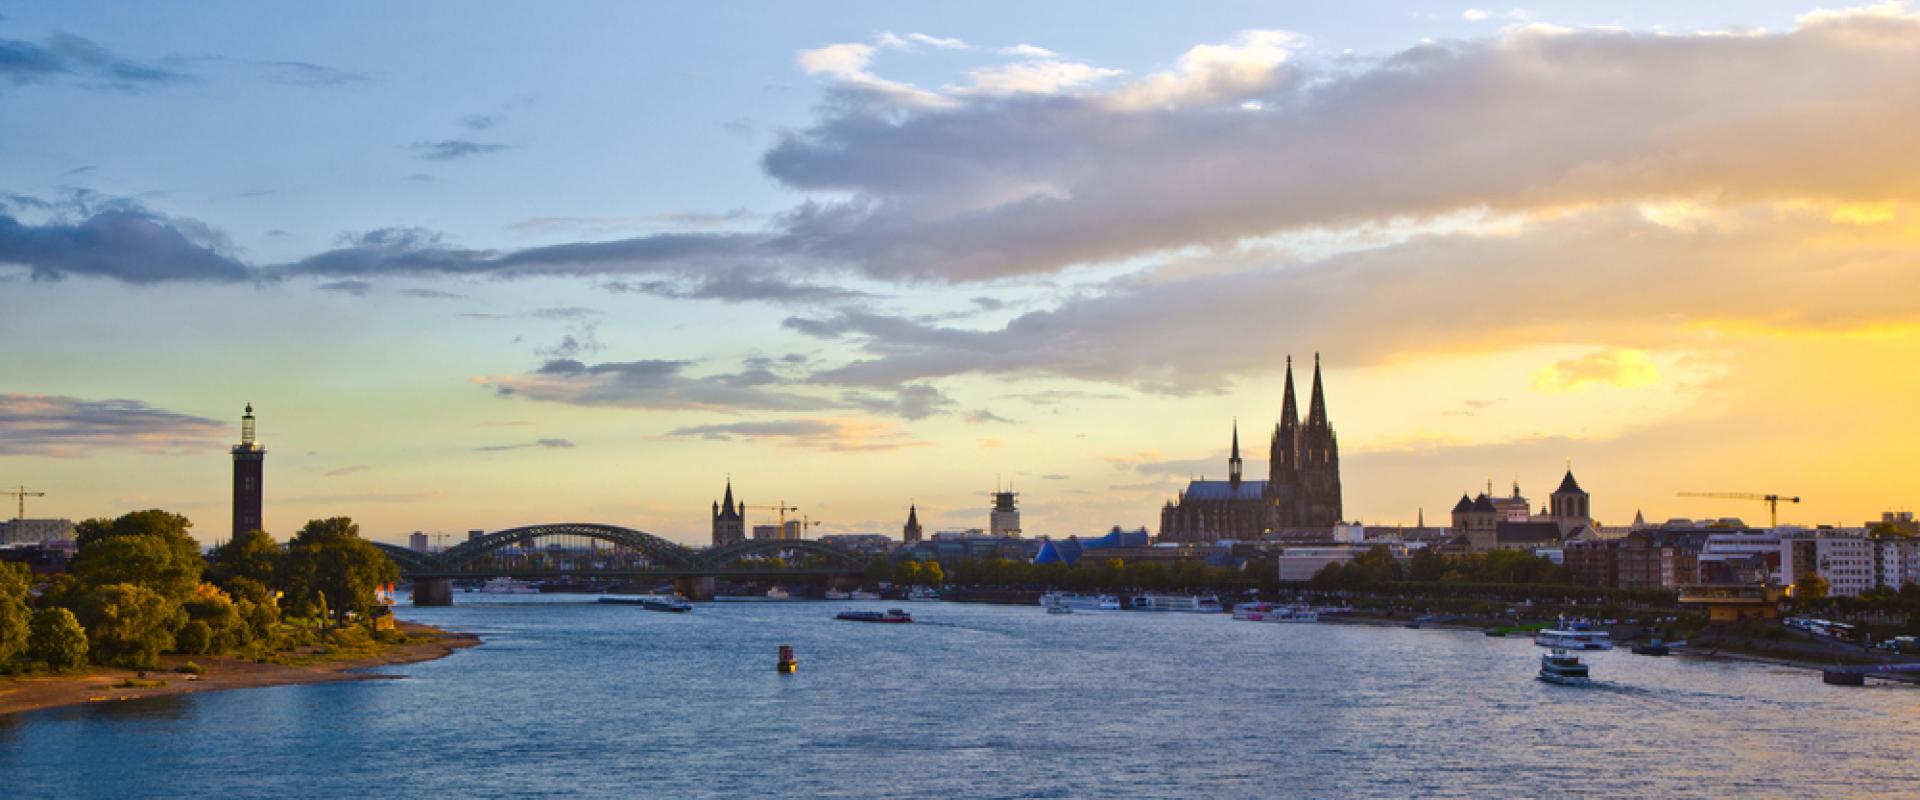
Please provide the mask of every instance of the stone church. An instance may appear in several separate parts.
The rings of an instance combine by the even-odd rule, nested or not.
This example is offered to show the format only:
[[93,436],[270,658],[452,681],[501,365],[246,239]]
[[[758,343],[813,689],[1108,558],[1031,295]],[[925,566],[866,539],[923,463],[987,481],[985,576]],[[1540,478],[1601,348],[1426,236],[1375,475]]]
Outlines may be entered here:
[[1316,354],[1309,407],[1304,425],[1298,418],[1291,359],[1287,363],[1281,420],[1275,426],[1269,448],[1269,474],[1266,481],[1250,481],[1243,479],[1237,423],[1234,427],[1227,480],[1192,480],[1185,491],[1162,507],[1160,542],[1209,542],[1222,539],[1257,540],[1269,531],[1305,528],[1330,528],[1343,520],[1337,437],[1328,419],[1319,358]]

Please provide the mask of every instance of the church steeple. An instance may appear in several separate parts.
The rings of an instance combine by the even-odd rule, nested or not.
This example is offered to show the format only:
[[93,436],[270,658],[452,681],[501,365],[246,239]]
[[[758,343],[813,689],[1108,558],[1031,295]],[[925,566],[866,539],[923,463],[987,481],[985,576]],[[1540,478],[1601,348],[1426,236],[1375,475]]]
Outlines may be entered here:
[[1298,443],[1298,411],[1293,377],[1291,356],[1287,356],[1286,363],[1283,402],[1280,420],[1276,425],[1270,448],[1268,492],[1277,491],[1279,487],[1291,485],[1297,465]]
[[917,518],[917,504],[910,505],[909,517],[903,527],[903,542],[910,544],[920,541],[923,537],[923,529]]
[[[1298,424],[1298,415],[1291,359],[1290,354],[1286,360],[1285,384],[1281,422],[1282,427],[1292,427]],[[1316,387],[1317,385],[1317,370],[1316,372]]]
[[1229,480],[1231,485],[1237,488],[1242,480],[1242,461],[1239,444],[1236,418],[1233,424],[1231,451],[1229,462]]
[[1310,402],[1306,424],[1309,429],[1328,428],[1328,422],[1322,384],[1320,357],[1316,352]]

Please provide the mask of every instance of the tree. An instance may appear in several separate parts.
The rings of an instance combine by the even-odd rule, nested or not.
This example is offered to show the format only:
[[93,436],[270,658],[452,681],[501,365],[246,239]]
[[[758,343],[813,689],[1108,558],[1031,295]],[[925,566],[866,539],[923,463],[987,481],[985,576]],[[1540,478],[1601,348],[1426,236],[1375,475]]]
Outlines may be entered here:
[[922,564],[921,580],[923,584],[929,586],[937,588],[943,585],[945,581],[944,571],[938,561],[927,561]]
[[[198,654],[231,652],[245,646],[252,638],[252,629],[235,601],[213,584],[202,584],[183,607],[189,620],[180,637],[179,650]],[[204,640],[197,640],[190,644],[188,639],[190,629],[194,637],[204,635]]]
[[176,633],[185,621],[185,617],[164,595],[137,584],[121,583],[98,587],[81,598],[77,616],[88,634],[90,655],[96,663],[137,668],[156,668],[160,652],[173,648]]
[[1430,582],[1439,581],[1444,575],[1447,568],[1446,560],[1433,545],[1416,550],[1412,557],[1408,576],[1411,581]]
[[0,666],[27,648],[28,642],[30,611],[26,599],[30,583],[30,571],[22,564],[8,562],[0,564]]
[[915,586],[920,582],[922,574],[921,562],[916,559],[909,558],[895,564],[893,572],[893,582],[901,586]]
[[245,579],[269,586],[274,585],[276,572],[283,555],[282,548],[265,531],[253,530],[239,535],[229,542],[215,549],[209,577],[216,584],[226,589],[233,580]]
[[1816,600],[1826,597],[1830,589],[1828,582],[1822,577],[1815,573],[1809,573],[1798,578],[1794,585],[1792,595],[1795,600]]
[[86,632],[70,610],[63,608],[47,608],[33,614],[28,642],[29,658],[44,663],[54,672],[65,672],[77,669],[86,664],[89,646]]
[[154,591],[175,603],[183,602],[200,582],[205,565],[198,542],[186,533],[191,524],[187,517],[158,510],[129,512],[115,520],[93,519],[77,525],[77,551],[70,569],[82,583],[94,588],[123,583],[139,585]]
[[357,525],[347,517],[310,521],[290,542],[282,567],[282,584],[300,607],[322,605],[329,610],[336,622],[345,622],[351,614],[369,615],[377,603],[376,590],[381,586],[398,580],[398,569],[388,557],[370,542],[360,538]]
[[893,567],[891,562],[884,556],[877,556],[869,562],[863,574],[868,583],[878,584],[878,583],[892,580]]

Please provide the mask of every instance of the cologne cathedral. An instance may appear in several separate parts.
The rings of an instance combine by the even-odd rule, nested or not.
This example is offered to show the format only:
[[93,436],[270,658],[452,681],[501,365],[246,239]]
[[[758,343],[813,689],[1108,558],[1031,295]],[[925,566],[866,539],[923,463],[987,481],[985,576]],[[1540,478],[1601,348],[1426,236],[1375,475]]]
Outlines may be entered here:
[[1235,423],[1227,480],[1193,480],[1177,499],[1168,502],[1161,511],[1160,542],[1209,542],[1224,539],[1258,541],[1268,532],[1288,529],[1329,528],[1343,520],[1337,438],[1327,416],[1319,358],[1316,354],[1309,408],[1305,422],[1299,421],[1290,356],[1287,365],[1281,418],[1275,426],[1269,449],[1269,476],[1264,482],[1243,479],[1238,432]]

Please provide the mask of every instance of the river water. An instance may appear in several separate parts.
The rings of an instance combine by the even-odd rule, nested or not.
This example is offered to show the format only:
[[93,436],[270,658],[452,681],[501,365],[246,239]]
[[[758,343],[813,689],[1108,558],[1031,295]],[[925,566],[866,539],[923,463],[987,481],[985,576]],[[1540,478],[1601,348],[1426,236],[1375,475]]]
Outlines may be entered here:
[[[1589,655],[1598,685],[1581,690],[1534,681],[1540,649],[1523,638],[1490,639],[1477,633],[1334,625],[1249,624],[1217,616],[1116,612],[1045,615],[1040,608],[918,603],[913,626],[832,622],[834,611],[883,603],[713,603],[679,616],[556,596],[460,596],[453,608],[401,608],[402,618],[480,633],[487,643],[442,660],[383,669],[405,679],[242,690],[0,716],[0,798],[568,796],[1157,797],[1882,796],[1920,796],[1920,689],[1902,686],[1828,687],[1809,671],[1689,658],[1648,658],[1617,651]],[[772,669],[778,644],[795,645],[802,668],[788,677]]]

